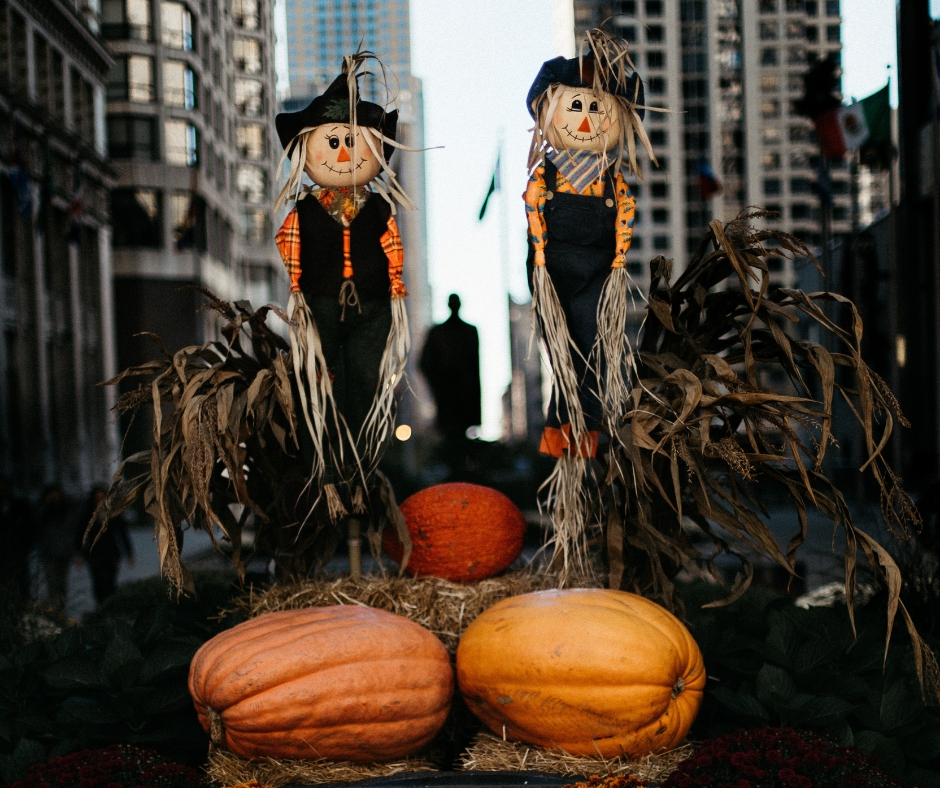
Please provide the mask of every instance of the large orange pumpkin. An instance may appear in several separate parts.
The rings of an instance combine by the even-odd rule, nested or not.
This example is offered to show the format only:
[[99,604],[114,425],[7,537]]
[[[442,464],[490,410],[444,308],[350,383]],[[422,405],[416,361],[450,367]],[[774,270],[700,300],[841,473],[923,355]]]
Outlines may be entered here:
[[[407,498],[401,505],[412,541],[412,550],[406,569],[412,576],[429,575],[459,582],[474,582],[497,574],[507,568],[521,553],[526,529],[526,521],[521,511],[509,498],[492,488],[468,483],[448,483],[427,488]],[[388,528],[383,535],[383,543],[390,556],[399,564],[403,556],[403,548],[394,531]]]
[[640,758],[650,753],[675,747],[684,739],[700,707],[706,677],[700,651],[687,629],[668,611],[644,598],[627,592],[597,589],[546,590],[504,599],[475,618],[461,638],[457,652],[458,683],[469,708],[497,735],[547,748],[560,748],[573,755]]
[[269,613],[250,620],[212,638],[198,650],[190,666],[189,687],[201,723],[215,743],[243,757],[316,758],[362,762],[390,760],[413,754],[433,738],[446,720],[453,692],[453,672],[445,647],[430,631],[403,617],[384,611],[351,604]]

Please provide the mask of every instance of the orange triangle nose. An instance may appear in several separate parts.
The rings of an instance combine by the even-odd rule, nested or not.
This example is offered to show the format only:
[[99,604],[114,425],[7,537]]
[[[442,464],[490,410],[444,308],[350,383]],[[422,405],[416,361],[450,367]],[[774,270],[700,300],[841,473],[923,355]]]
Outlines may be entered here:
[[584,118],[578,129],[578,132],[586,133],[590,133],[591,129],[589,121],[587,117]]
[[341,146],[339,154],[337,159],[337,163],[348,162],[351,160],[349,155],[345,146]]

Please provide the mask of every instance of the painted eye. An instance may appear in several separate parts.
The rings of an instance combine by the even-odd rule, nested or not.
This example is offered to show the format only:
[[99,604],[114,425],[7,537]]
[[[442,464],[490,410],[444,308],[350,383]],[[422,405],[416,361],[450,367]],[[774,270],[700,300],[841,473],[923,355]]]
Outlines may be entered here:
[[329,136],[329,144],[332,149],[338,149],[339,145],[339,138],[336,136]]
[[580,112],[584,109],[580,99],[576,99],[572,101],[570,109],[571,111]]
[[599,109],[597,101],[593,101],[590,103],[589,110],[591,112],[597,112],[600,110]]
[[346,135],[345,138],[345,144],[347,148],[352,148],[353,146],[353,137],[350,135]]

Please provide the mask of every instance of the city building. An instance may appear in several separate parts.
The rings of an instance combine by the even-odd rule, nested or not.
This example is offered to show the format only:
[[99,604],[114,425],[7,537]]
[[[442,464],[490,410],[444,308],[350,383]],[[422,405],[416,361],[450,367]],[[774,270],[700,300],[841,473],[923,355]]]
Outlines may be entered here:
[[216,315],[198,311],[205,298],[190,286],[204,287],[226,300],[248,299],[255,307],[270,301],[284,302],[287,279],[273,240],[271,213],[279,148],[273,126],[275,103],[273,0],[102,0],[102,31],[116,58],[108,79],[106,98],[108,151],[117,175],[111,197],[118,361],[122,368],[154,356],[155,346],[138,332],[157,333],[172,351],[213,337],[217,328]]
[[[645,124],[661,167],[646,166],[644,182],[636,184],[638,211],[629,271],[643,288],[648,282],[647,260],[660,253],[674,259],[680,271],[712,219],[728,221],[754,205],[776,213],[764,221],[765,226],[793,233],[818,250],[822,243],[821,209],[817,191],[818,145],[810,121],[795,114],[794,101],[803,94],[803,76],[814,61],[832,55],[838,60],[842,46],[839,0],[591,0],[573,0],[576,41],[588,29],[599,26],[630,41],[633,61],[645,82],[647,105],[667,112],[647,111]],[[847,167],[832,165],[832,234],[850,231],[850,187]],[[793,285],[796,275],[789,260],[773,260],[772,280],[779,285]],[[723,188],[706,200],[698,182],[704,164],[710,166]]]
[[[289,95],[281,104],[285,110],[294,111],[305,107],[313,97],[320,95],[340,72],[343,57],[360,49],[373,52],[385,66],[389,96],[377,79],[365,78],[359,83],[363,99],[399,109],[398,142],[413,149],[424,148],[422,85],[411,73],[409,0],[371,0],[349,3],[338,0],[285,0]],[[418,431],[428,428],[433,420],[433,403],[417,366],[424,338],[432,322],[432,298],[427,274],[424,153],[395,151],[390,163],[404,189],[418,206],[414,211],[399,210],[396,218],[400,228],[405,257],[404,279],[409,295],[407,300],[412,340],[412,349],[407,372],[410,386],[400,399],[398,420]]]
[[543,399],[543,369],[545,362],[541,352],[541,344],[533,332],[533,319],[532,302],[517,303],[512,297],[508,296],[510,355],[512,374],[510,383],[502,397],[503,413],[503,440],[512,443],[526,443],[532,446],[538,446],[545,423],[545,411],[547,398]]
[[115,176],[106,158],[104,104],[106,79],[114,61],[99,35],[94,10],[84,3],[61,0],[0,0],[0,330],[0,475],[8,476],[22,491],[33,495],[44,485],[60,483],[68,495],[86,494],[93,483],[110,479],[118,446],[110,412],[114,394],[95,384],[115,374],[111,246],[108,194]]

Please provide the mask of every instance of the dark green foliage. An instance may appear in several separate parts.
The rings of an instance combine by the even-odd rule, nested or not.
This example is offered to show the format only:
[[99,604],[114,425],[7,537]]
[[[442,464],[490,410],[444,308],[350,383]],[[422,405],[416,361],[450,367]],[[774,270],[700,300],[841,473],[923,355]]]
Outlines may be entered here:
[[776,728],[763,728],[737,731],[707,742],[663,782],[663,788],[698,788],[703,785],[724,788],[901,788],[901,783],[889,777],[856,748],[840,746],[805,731]]
[[23,776],[28,766],[81,749],[119,743],[150,747],[179,762],[195,765],[204,763],[209,740],[199,725],[187,688],[188,667],[194,653],[207,639],[241,620],[236,615],[218,621],[218,609],[231,604],[233,573],[196,573],[196,597],[171,600],[168,583],[154,578],[125,587],[83,625],[66,628],[54,639],[36,641],[9,654],[0,655],[0,781],[6,782]]
[[887,595],[882,593],[863,607],[856,607],[857,638],[843,605],[803,609],[765,589],[752,588],[741,599],[725,607],[702,609],[699,605],[720,597],[722,592],[698,585],[683,589],[690,629],[700,646],[709,678],[703,706],[693,730],[693,738],[710,739],[742,727],[782,726],[813,730],[845,745],[853,745],[877,757],[887,772],[922,788],[940,785],[940,708],[923,702],[907,637],[895,635],[885,663],[885,613]]

